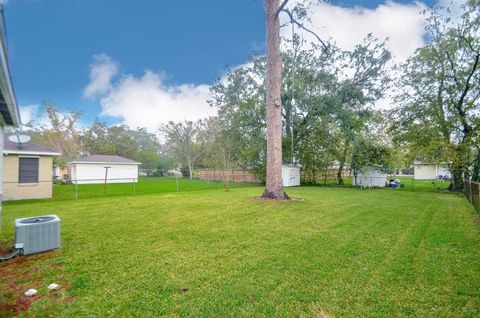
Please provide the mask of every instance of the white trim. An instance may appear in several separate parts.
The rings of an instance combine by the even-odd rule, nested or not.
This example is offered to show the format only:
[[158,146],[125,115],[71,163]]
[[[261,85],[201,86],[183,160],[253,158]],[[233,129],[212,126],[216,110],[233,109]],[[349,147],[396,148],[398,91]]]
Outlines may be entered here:
[[143,163],[137,162],[99,162],[101,161],[96,162],[78,161],[74,161],[67,163],[67,166],[77,165],[80,164],[103,164],[120,165],[140,165]]
[[18,106],[16,100],[15,94],[12,83],[10,68],[9,64],[5,32],[5,21],[3,9],[3,5],[0,9],[0,52],[0,61],[1,66],[0,77],[0,90],[3,96],[8,110],[12,118],[13,126],[15,127],[19,127],[21,123]]
[[34,151],[30,151],[12,150],[4,150],[3,153],[5,155],[16,154],[21,155],[25,155],[50,156],[61,156],[61,153],[55,152],[50,152]]

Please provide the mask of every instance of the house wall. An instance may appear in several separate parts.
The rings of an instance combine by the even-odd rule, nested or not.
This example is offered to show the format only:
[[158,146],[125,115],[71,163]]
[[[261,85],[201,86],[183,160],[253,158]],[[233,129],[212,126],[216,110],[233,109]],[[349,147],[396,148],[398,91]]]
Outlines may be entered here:
[[[4,142],[4,127],[0,125],[0,154],[1,152],[0,161],[0,193],[3,197],[3,160],[4,154],[3,156]],[[0,215],[1,217],[1,213],[0,211]],[[2,201],[1,198],[0,201]],[[1,208],[0,210],[1,212]]]
[[0,127],[0,233],[2,229],[2,221],[3,217],[2,213],[3,211],[3,207],[1,202],[3,201],[3,159],[4,139],[4,128],[1,124]]
[[295,186],[299,186],[300,184],[300,168],[296,167],[282,166],[282,174],[283,186],[286,187]]
[[450,171],[447,166],[439,166],[441,165],[437,166],[437,177],[438,175],[451,177],[451,175]]
[[106,167],[109,167],[107,177],[107,183],[121,183],[138,182],[138,165],[126,164],[91,164],[83,163],[81,164],[75,164],[71,166],[70,176],[73,183],[84,184],[105,183],[105,177]]
[[415,164],[414,167],[414,179],[419,180],[429,180],[436,179],[436,177],[440,175],[444,176],[446,175],[450,177],[451,174],[448,168],[448,167],[440,165],[432,164]]
[[27,199],[50,198],[52,197],[52,189],[53,185],[52,180],[52,165],[53,161],[51,156],[29,156],[39,158],[39,183],[28,183],[22,184],[18,183],[19,179],[19,157],[30,157],[28,156],[12,155],[4,156],[3,161],[3,190],[4,200],[18,200]]
[[359,172],[356,179],[355,180],[355,176],[352,181],[352,182],[354,186],[371,187],[385,187],[387,183],[387,175],[376,169],[369,169],[371,170],[367,170],[363,173]]
[[419,180],[428,180],[435,179],[436,177],[436,166],[434,165],[425,165],[418,164],[414,165],[414,179]]

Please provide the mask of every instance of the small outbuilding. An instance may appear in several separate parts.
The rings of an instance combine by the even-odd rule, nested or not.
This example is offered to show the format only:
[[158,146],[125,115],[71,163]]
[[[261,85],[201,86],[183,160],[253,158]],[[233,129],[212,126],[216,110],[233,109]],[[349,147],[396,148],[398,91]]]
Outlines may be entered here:
[[431,180],[435,179],[439,176],[445,176],[449,178],[452,177],[447,165],[442,164],[430,163],[425,163],[418,161],[414,161],[414,179],[419,180]]
[[283,185],[284,187],[299,186],[300,184],[300,167],[296,165],[290,164],[283,164],[282,167],[282,175]]
[[388,175],[386,173],[382,172],[380,168],[371,166],[357,172],[356,178],[354,174],[352,179],[352,183],[354,186],[365,187],[387,187],[387,179]]
[[3,200],[19,200],[28,199],[51,198],[53,185],[52,176],[53,158],[62,154],[54,150],[37,145],[30,142],[20,143],[12,142],[7,135],[4,139],[3,160]]
[[138,173],[140,162],[114,155],[90,155],[68,163],[70,179],[71,183],[78,184],[113,183],[127,183],[138,182]]

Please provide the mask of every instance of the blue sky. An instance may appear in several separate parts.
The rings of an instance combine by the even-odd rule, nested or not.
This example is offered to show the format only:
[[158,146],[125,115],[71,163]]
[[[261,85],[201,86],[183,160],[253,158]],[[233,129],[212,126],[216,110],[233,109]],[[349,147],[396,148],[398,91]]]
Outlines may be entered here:
[[[130,123],[128,117],[136,117],[128,112],[129,107],[152,112],[159,118],[159,123],[169,118],[170,109],[200,117],[205,105],[194,105],[197,99],[205,99],[209,85],[227,68],[243,64],[252,53],[264,53],[264,16],[262,0],[182,0],[170,1],[148,0],[129,1],[113,0],[9,0],[5,6],[10,61],[18,102],[26,110],[30,106],[30,112],[23,112],[25,117],[42,117],[42,100],[47,98],[64,110],[72,109],[83,111],[86,124],[97,116],[111,124],[122,122],[132,125],[142,125],[142,118],[138,116]],[[387,20],[401,20],[406,13],[417,22],[417,12],[424,5],[408,1],[385,2],[377,0],[363,1],[332,1],[327,10],[341,14],[352,15],[360,25],[366,25],[361,20],[391,15]],[[357,39],[345,37],[345,33],[334,25],[327,28],[333,38],[348,46]],[[103,88],[95,89],[93,94],[85,94],[85,89],[92,81],[95,74],[104,76]],[[417,45],[422,34],[417,25],[413,31],[406,29],[411,35],[413,45]],[[155,102],[139,101],[138,96],[150,95],[149,100]],[[145,126],[154,127],[157,123],[147,119]],[[106,64],[110,65],[110,74],[102,74]],[[406,46],[404,37],[398,41],[398,47]]]

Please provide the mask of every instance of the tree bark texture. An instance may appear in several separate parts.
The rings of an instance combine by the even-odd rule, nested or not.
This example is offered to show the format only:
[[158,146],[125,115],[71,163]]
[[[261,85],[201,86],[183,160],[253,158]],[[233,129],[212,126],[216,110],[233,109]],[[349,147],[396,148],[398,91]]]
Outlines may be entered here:
[[282,173],[282,132],[281,81],[282,61],[280,51],[280,27],[279,18],[277,13],[279,6],[279,0],[265,0],[266,24],[266,45],[267,55],[266,78],[266,94],[267,150],[266,183],[263,197],[274,199],[286,199],[286,195],[283,190]]

